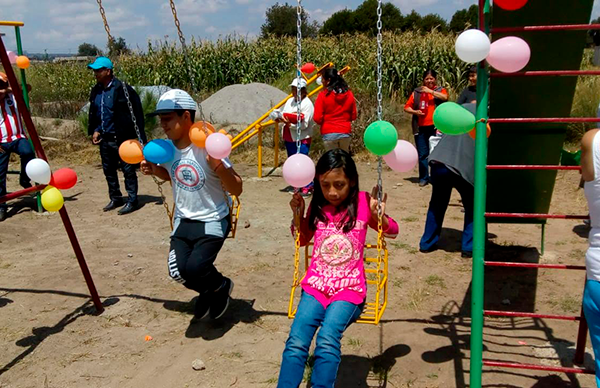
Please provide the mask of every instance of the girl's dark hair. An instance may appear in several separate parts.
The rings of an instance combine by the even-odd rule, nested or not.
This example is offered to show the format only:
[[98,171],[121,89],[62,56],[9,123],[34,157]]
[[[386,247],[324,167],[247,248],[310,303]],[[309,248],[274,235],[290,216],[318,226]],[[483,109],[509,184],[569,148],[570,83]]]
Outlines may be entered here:
[[470,67],[468,72],[469,76],[471,74],[477,74],[478,70],[476,66],[471,66],[473,67]]
[[327,87],[328,92],[344,93],[348,91],[349,87],[348,85],[341,75],[338,74],[338,70],[334,68],[326,68],[322,74],[322,78],[328,81],[329,83]]
[[423,74],[422,80],[423,79],[424,81],[426,77],[430,75],[435,78],[437,79],[437,72],[435,70],[431,69],[427,69]]
[[328,222],[324,213],[323,208],[330,203],[324,197],[319,181],[319,177],[331,170],[337,168],[341,168],[350,182],[350,189],[348,197],[338,206],[344,213],[336,225],[339,228],[343,228],[343,232],[347,233],[355,227],[357,215],[359,190],[359,179],[356,165],[349,153],[341,149],[334,149],[325,153],[319,160],[316,165],[315,181],[313,197],[311,203],[308,222],[310,230],[316,230],[317,223],[320,221],[327,223]]

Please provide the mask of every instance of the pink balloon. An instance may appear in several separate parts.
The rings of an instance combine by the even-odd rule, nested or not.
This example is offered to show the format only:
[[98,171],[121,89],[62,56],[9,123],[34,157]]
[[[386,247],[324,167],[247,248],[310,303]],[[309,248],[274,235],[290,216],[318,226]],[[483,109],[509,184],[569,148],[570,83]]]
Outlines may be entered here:
[[418,161],[418,154],[416,149],[410,142],[403,140],[398,140],[397,144],[393,151],[382,157],[391,169],[398,172],[407,172],[413,169],[416,165]]
[[307,155],[301,154],[295,154],[288,158],[284,164],[282,171],[284,180],[291,186],[296,188],[300,188],[304,187],[313,181],[315,176],[315,166],[312,160]]
[[11,64],[15,64],[18,56],[17,54],[11,51],[6,51],[7,55]]
[[522,70],[529,62],[531,55],[531,51],[529,45],[523,39],[516,37],[508,37],[497,40],[491,44],[490,52],[487,58],[488,63],[493,67],[498,70],[505,73],[513,73]]
[[210,156],[216,159],[222,159],[228,157],[231,151],[232,145],[230,139],[225,135],[221,133],[214,133],[209,135],[206,139],[205,146],[206,150]]

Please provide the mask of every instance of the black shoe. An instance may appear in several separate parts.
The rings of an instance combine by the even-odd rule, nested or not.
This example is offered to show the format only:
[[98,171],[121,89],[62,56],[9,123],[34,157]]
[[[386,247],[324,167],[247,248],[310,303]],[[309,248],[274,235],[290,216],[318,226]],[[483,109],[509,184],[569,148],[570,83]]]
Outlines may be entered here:
[[210,317],[213,319],[217,319],[223,316],[229,306],[230,296],[232,292],[234,285],[231,279],[225,277],[223,284],[220,288],[213,293],[212,298],[210,302]]
[[418,185],[420,186],[418,187],[424,187],[428,185],[429,183],[429,181],[425,180],[420,180]]
[[435,251],[439,248],[436,246],[434,246],[428,249],[425,249],[419,248],[419,252],[424,253],[430,253]]
[[103,208],[103,211],[107,212],[108,211],[113,210],[123,205],[123,203],[122,201],[112,200]]
[[461,253],[461,257],[464,258],[472,258],[472,252],[466,251],[462,251]]
[[3,207],[0,207],[0,222],[4,221],[7,217],[7,212],[8,214],[7,208]]
[[118,211],[118,215],[123,215],[131,213],[136,210],[137,210],[137,205],[128,202]]
[[210,304],[209,293],[205,293],[203,294],[199,294],[194,307],[194,315],[195,319],[202,319],[206,317],[209,313]]

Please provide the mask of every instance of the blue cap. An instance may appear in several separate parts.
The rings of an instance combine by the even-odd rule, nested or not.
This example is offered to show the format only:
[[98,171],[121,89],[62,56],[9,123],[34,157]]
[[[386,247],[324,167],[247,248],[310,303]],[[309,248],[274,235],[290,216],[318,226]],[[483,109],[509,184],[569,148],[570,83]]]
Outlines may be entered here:
[[102,56],[97,58],[96,59],[93,63],[89,64],[88,63],[88,68],[90,68],[96,70],[103,68],[109,69],[113,69],[113,65],[110,59],[106,57]]

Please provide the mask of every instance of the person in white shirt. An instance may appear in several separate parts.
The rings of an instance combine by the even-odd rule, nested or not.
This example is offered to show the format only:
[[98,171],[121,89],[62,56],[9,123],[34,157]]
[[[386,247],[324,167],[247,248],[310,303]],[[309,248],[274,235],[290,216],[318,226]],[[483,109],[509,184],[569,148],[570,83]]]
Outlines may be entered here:
[[[282,109],[273,111],[270,117],[280,123],[284,124],[282,128],[282,136],[289,157],[298,153],[308,155],[312,139],[314,124],[313,118],[314,114],[314,106],[310,98],[307,98],[307,84],[304,79],[300,79],[300,85],[297,77],[290,84],[293,97],[289,98]],[[297,100],[298,92],[298,85],[300,86],[301,101],[300,106],[301,116],[300,114],[301,126],[300,136],[298,134],[298,104]],[[312,194],[313,182],[302,189],[300,193],[304,196]],[[297,140],[300,139],[300,146],[298,149]]]
[[195,117],[196,104],[189,94],[182,90],[174,89],[162,95],[158,101],[156,110],[152,115],[159,115],[161,125],[174,148],[174,158],[160,166],[144,160],[140,163],[141,172],[146,175],[155,175],[164,180],[171,180],[175,205],[174,223],[168,259],[168,267],[170,276],[188,288],[200,293],[194,309],[194,316],[200,319],[209,315],[214,319],[220,318],[227,309],[234,283],[218,271],[214,265],[217,256],[229,232],[231,225],[227,192],[238,197],[242,191],[242,178],[235,172],[228,158],[220,160],[210,157],[205,148],[199,148],[190,141],[189,132]]

